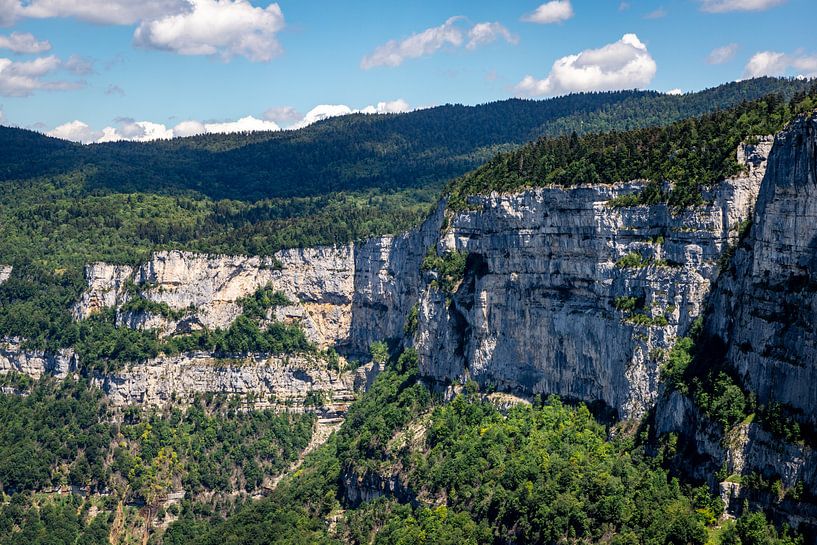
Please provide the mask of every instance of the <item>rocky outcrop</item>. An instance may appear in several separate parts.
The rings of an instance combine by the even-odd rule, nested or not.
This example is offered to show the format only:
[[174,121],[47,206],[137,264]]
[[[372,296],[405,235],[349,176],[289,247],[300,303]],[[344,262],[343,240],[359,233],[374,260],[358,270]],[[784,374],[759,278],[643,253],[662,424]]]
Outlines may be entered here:
[[724,358],[761,405],[775,402],[785,405],[793,417],[810,426],[817,425],[817,325],[817,116],[800,118],[777,136],[766,177],[760,191],[751,234],[736,254],[729,274],[724,276],[713,296],[707,332],[713,346],[722,347]]
[[36,380],[45,375],[54,376],[61,379],[66,377],[76,369],[76,358],[73,350],[67,349],[60,350],[55,353],[46,351],[26,348],[20,340],[11,338],[0,341],[0,374],[14,372],[26,375]]
[[[551,393],[587,401],[601,401],[623,417],[638,417],[654,404],[658,390],[658,371],[667,350],[701,313],[705,298],[719,272],[719,258],[737,240],[739,224],[750,217],[771,143],[763,140],[756,146],[741,147],[738,157],[747,165],[747,174],[720,183],[705,197],[711,204],[676,213],[665,205],[615,208],[607,204],[612,198],[639,190],[643,184],[538,189],[516,194],[471,198],[471,211],[456,214],[437,245],[437,253],[462,252],[469,254],[465,274],[455,293],[448,294],[434,287],[435,273],[428,274],[419,309],[419,330],[415,339],[424,373],[440,380],[462,380],[465,376],[502,389],[527,393]],[[624,298],[632,298],[636,308],[628,314],[620,310]],[[635,257],[634,267],[620,260]]]
[[95,376],[95,382],[105,391],[112,404],[120,406],[137,404],[146,406],[187,405],[198,395],[212,394],[238,398],[247,405],[257,408],[274,408],[291,411],[315,410],[328,414],[342,414],[355,396],[356,386],[365,385],[371,366],[365,366],[353,372],[341,372],[328,369],[325,361],[316,356],[308,354],[283,356],[248,355],[229,359],[218,359],[207,353],[193,353],[176,356],[163,356],[118,372]]
[[78,319],[84,318],[104,307],[120,307],[132,296],[128,289],[129,285],[143,297],[155,303],[163,303],[182,317],[176,319],[142,313],[120,313],[119,324],[137,328],[155,328],[166,334],[182,333],[198,327],[227,328],[241,312],[240,299],[251,295],[261,287],[269,286],[283,293],[297,304],[289,316],[304,322],[304,327],[313,342],[325,346],[346,343],[350,335],[351,305],[354,287],[354,246],[349,245],[331,248],[291,249],[282,251],[269,258],[242,256],[211,256],[177,251],[157,252],[147,262],[136,268],[98,263],[86,267],[88,288],[73,311]]
[[9,265],[0,265],[0,284],[5,283],[10,277],[13,271],[13,267]]

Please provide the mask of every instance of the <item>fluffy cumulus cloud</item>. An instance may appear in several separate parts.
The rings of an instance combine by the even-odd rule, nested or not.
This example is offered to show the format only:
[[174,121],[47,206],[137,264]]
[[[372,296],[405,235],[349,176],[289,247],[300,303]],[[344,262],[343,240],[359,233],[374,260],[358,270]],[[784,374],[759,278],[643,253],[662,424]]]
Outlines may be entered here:
[[469,49],[473,50],[482,45],[493,42],[500,38],[510,43],[518,43],[518,38],[512,34],[502,24],[495,22],[478,23],[465,30],[460,26],[465,17],[459,16],[450,18],[440,26],[430,28],[401,40],[392,40],[376,48],[371,54],[364,57],[359,65],[366,70],[377,67],[397,67],[407,60],[431,55],[444,48],[458,48],[464,45]]
[[281,47],[277,39],[277,33],[284,28],[284,17],[277,3],[271,4],[265,8],[253,6],[248,0],[191,0],[192,10],[142,22],[134,32],[134,41],[138,46],[175,52],[184,55],[197,55],[218,56],[225,60],[241,55],[252,61],[269,61],[281,52]]
[[700,0],[701,8],[702,11],[713,13],[720,13],[736,11],[763,11],[782,4],[787,0]]
[[47,132],[48,135],[57,138],[85,143],[95,141],[103,135],[93,130],[90,126],[80,120],[75,120],[70,122],[60,125]]
[[651,82],[656,72],[656,64],[645,46],[635,34],[625,34],[620,40],[597,49],[591,49],[563,57],[555,61],[548,76],[543,79],[537,79],[530,75],[526,76],[515,88],[519,95],[532,96],[553,95],[572,92],[610,90],[643,87]]
[[26,54],[39,54],[50,50],[52,46],[48,40],[41,41],[37,40],[33,34],[27,33],[12,32],[10,35],[0,35],[0,49],[8,49],[15,53]]
[[362,69],[369,69],[381,66],[395,67],[400,65],[406,60],[429,55],[448,45],[455,47],[461,46],[464,40],[462,30],[455,25],[463,17],[451,17],[442,25],[424,30],[400,41],[392,40],[376,48],[374,52],[362,59],[361,64]]
[[485,22],[474,25],[468,32],[468,42],[465,48],[473,50],[481,45],[491,43],[499,39],[503,39],[509,43],[516,44],[520,41],[517,36],[511,33],[508,29],[498,22]]
[[40,18],[69,17],[100,24],[130,25],[143,20],[156,18],[189,11],[191,7],[189,0],[32,0],[24,3],[19,0],[0,0],[0,11],[6,15],[0,15],[0,23],[11,24],[20,17]]
[[666,92],[667,95],[675,95],[675,96],[679,95],[683,95],[683,90],[679,88],[674,88],[667,91]]
[[790,55],[785,53],[770,51],[763,51],[755,54],[749,60],[744,69],[744,78],[748,78],[764,76],[783,76],[795,71],[797,76],[817,77],[817,55],[812,55],[798,54]]
[[572,18],[574,14],[572,6],[569,0],[553,0],[539,6],[536,10],[522,17],[522,21],[540,24],[549,24],[562,22]]
[[739,47],[735,42],[727,45],[713,49],[707,57],[707,62],[714,65],[726,63],[734,57]]
[[118,119],[114,126],[108,126],[97,132],[84,122],[77,120],[61,125],[46,133],[51,136],[84,143],[100,143],[126,140],[135,141],[145,141],[203,134],[267,131],[277,131],[282,129],[281,125],[266,116],[280,114],[288,118],[286,129],[299,129],[328,118],[355,113],[378,114],[400,113],[409,111],[411,107],[404,99],[399,99],[392,101],[385,101],[359,109],[353,109],[345,105],[318,105],[303,116],[292,117],[296,110],[287,107],[270,109],[264,115],[265,119],[259,119],[249,115],[234,121],[212,122],[203,122],[196,120],[186,120],[170,128],[163,124],[146,121],[137,121],[126,118]]
[[63,67],[63,63],[57,56],[50,56],[37,58],[30,61],[19,62],[6,58],[0,58],[0,96],[28,96],[39,90],[67,90],[82,87],[82,82],[47,79],[52,74]]

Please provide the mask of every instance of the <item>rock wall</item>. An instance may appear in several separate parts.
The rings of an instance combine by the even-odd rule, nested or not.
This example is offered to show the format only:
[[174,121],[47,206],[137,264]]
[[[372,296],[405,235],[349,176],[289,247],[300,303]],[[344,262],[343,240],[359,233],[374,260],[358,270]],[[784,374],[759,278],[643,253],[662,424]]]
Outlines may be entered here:
[[49,375],[64,378],[76,369],[76,358],[73,350],[67,349],[61,350],[55,353],[25,348],[20,339],[14,338],[10,339],[0,340],[0,374],[6,374],[12,372],[24,374],[36,380],[45,375]]
[[725,358],[762,405],[774,401],[791,407],[793,416],[805,423],[817,426],[817,325],[817,116],[800,118],[777,136],[767,173],[759,195],[752,231],[747,241],[736,254],[730,274],[725,275],[713,297],[707,333],[726,349]]
[[[207,353],[193,353],[170,357],[159,357],[142,364],[135,364],[119,372],[96,376],[95,381],[103,390],[114,405],[123,406],[137,404],[150,406],[187,405],[200,394],[220,394],[239,397],[244,402],[251,401],[254,408],[274,408],[291,411],[316,410],[320,412],[342,414],[350,402],[354,400],[356,390],[367,384],[368,374],[373,372],[370,366],[360,368],[354,372],[341,372],[330,370],[320,358],[309,355],[295,355],[280,357],[253,355],[231,359],[218,359]],[[317,403],[307,407],[307,401],[311,397]]]
[[[538,189],[516,194],[472,198],[470,211],[455,215],[437,245],[438,254],[455,251],[469,253],[465,277],[453,295],[431,286],[437,275],[428,273],[420,301],[420,326],[415,339],[424,373],[440,380],[461,380],[466,376],[499,389],[532,393],[551,393],[587,401],[601,401],[623,417],[638,417],[654,404],[658,390],[658,371],[667,350],[701,312],[706,295],[719,272],[719,257],[737,238],[739,224],[750,217],[771,143],[765,139],[756,146],[741,147],[737,156],[747,167],[747,174],[719,183],[706,197],[711,204],[676,214],[665,205],[612,208],[606,203],[614,197],[639,190],[643,184]],[[646,318],[640,325],[615,307],[619,297],[634,297]],[[639,256],[645,266],[623,267],[616,263],[631,252]]]
[[732,369],[744,388],[755,394],[758,404],[780,403],[788,417],[800,421],[806,441],[802,444],[789,444],[765,431],[756,424],[743,424],[726,434],[697,409],[691,401],[674,391],[662,397],[656,407],[656,428],[659,434],[678,433],[685,473],[714,484],[715,474],[721,468],[734,475],[759,474],[769,481],[779,479],[785,490],[800,484],[806,491],[806,500],[794,502],[777,498],[757,498],[757,492],[727,482],[720,485],[739,500],[752,494],[758,502],[771,507],[781,517],[793,524],[810,520],[811,529],[817,536],[817,501],[817,454],[810,445],[814,444],[813,431],[817,418],[817,306],[817,116],[812,115],[798,119],[776,137],[767,172],[760,189],[751,232],[736,251],[728,271],[721,276],[710,299],[704,333],[700,342],[706,349],[708,358]]
[[239,299],[249,296],[261,287],[270,286],[283,293],[296,304],[281,318],[301,320],[312,341],[322,346],[347,343],[350,335],[351,307],[354,286],[354,245],[334,247],[284,250],[269,258],[242,256],[212,256],[176,251],[157,252],[149,261],[137,268],[98,263],[86,267],[88,288],[73,311],[77,319],[85,318],[105,307],[121,307],[132,296],[127,289],[130,283],[137,288],[142,296],[154,302],[167,304],[169,308],[184,315],[178,319],[139,313],[120,312],[119,323],[128,327],[157,329],[166,335],[185,332],[199,327],[227,328],[241,312]]

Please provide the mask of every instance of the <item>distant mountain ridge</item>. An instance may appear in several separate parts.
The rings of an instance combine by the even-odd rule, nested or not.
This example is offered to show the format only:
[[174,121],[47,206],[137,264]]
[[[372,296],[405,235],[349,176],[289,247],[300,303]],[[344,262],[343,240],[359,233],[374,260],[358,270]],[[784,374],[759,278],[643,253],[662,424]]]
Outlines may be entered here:
[[43,136],[30,131],[0,126],[0,180],[21,179],[91,169],[86,184],[87,191],[193,193],[216,199],[225,198],[252,201],[268,198],[312,196],[341,191],[388,190],[435,187],[480,165],[497,153],[543,136],[623,130],[660,125],[728,107],[772,93],[780,93],[787,98],[810,87],[808,80],[761,78],[723,85],[687,95],[669,95],[651,91],[626,91],[574,94],[546,100],[510,99],[476,106],[446,105],[402,114],[382,115],[355,114],[329,119],[296,131],[214,134],[145,143],[121,142],[84,146]]

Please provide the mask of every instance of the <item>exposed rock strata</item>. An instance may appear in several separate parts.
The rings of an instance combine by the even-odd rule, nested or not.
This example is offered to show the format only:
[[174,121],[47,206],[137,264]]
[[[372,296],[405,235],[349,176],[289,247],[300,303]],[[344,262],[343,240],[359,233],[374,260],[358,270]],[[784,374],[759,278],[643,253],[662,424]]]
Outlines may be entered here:
[[76,358],[73,350],[67,349],[61,350],[56,353],[25,348],[19,339],[0,340],[0,374],[14,372],[26,375],[36,380],[45,375],[54,376],[58,378],[64,378],[76,369]]
[[[738,152],[749,173],[720,183],[705,197],[711,204],[676,214],[665,205],[612,208],[606,204],[611,198],[639,190],[642,184],[538,189],[516,194],[473,198],[469,204],[477,210],[456,215],[438,243],[438,254],[453,251],[469,253],[466,275],[455,294],[448,295],[430,286],[436,275],[429,273],[420,302],[420,325],[415,341],[420,352],[422,372],[441,380],[459,380],[467,376],[485,384],[527,393],[552,393],[587,401],[601,401],[624,417],[640,416],[654,404],[658,390],[658,371],[665,353],[679,333],[684,333],[701,311],[704,300],[719,272],[719,259],[728,246],[736,241],[740,223],[750,217],[771,142],[763,141],[756,146],[743,148]],[[617,297],[635,297],[643,313],[655,320],[644,325],[633,324],[615,305]],[[647,266],[630,268],[617,266],[617,261],[631,252],[639,254]]]
[[[206,353],[196,353],[172,357],[160,357],[143,364],[134,365],[120,372],[97,376],[95,380],[114,405],[141,404],[151,406],[163,406],[171,404],[188,404],[199,394],[220,394],[237,397],[244,401],[250,401],[253,408],[276,408],[294,411],[317,409],[322,412],[343,413],[354,398],[356,385],[365,384],[369,367],[363,367],[353,373],[328,370],[324,361],[310,355],[294,355],[283,357],[252,355],[234,359],[217,359]],[[316,403],[308,408],[305,403],[311,394]]]
[[809,447],[817,417],[817,279],[817,116],[800,117],[786,130],[777,135],[767,171],[761,187],[750,233],[737,250],[727,273],[722,275],[712,295],[702,342],[708,357],[730,369],[746,389],[753,393],[760,405],[781,404],[787,417],[799,420],[807,440],[805,445],[789,444],[765,431],[756,424],[744,424],[726,435],[686,398],[675,392],[662,397],[656,408],[656,426],[659,434],[678,433],[685,472],[713,484],[719,469],[735,475],[759,475],[770,482],[779,479],[784,489],[802,485],[809,500],[800,502],[767,497],[757,491],[729,483],[720,483],[731,500],[729,506],[738,509],[744,498],[762,503],[792,524],[810,520],[813,531],[817,532],[817,508],[812,500],[817,494],[817,453]]

